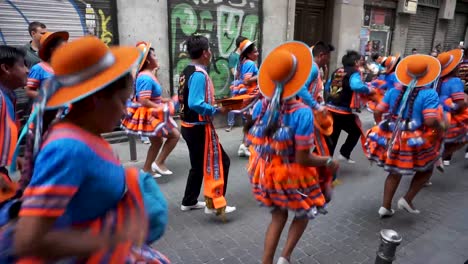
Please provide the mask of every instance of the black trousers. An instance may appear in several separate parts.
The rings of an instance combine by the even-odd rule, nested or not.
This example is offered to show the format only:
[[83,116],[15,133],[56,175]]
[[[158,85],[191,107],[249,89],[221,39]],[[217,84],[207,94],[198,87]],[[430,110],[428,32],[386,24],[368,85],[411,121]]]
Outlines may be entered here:
[[333,117],[333,132],[330,136],[330,140],[326,140],[330,151],[331,156],[333,156],[341,131],[344,130],[348,135],[345,142],[340,149],[340,154],[346,158],[349,159],[352,151],[358,142],[361,135],[361,131],[358,125],[356,124],[355,119],[356,118],[354,114],[341,114],[330,111]]
[[[181,133],[188,146],[191,166],[188,176],[184,197],[182,201],[182,205],[187,206],[191,206],[197,204],[203,180],[203,171],[204,161],[206,157],[204,154],[205,142],[205,132],[206,134],[205,126],[201,125],[197,125],[192,127],[181,127]],[[221,147],[224,178],[224,195],[226,192],[230,164],[230,160],[222,146]]]

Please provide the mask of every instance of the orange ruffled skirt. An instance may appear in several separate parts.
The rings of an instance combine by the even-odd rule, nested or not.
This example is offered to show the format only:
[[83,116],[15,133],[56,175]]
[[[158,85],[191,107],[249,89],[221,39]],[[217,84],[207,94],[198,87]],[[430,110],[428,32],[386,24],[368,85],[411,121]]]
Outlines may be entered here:
[[122,127],[127,133],[141,136],[150,137],[156,136],[161,137],[167,136],[173,128],[177,127],[177,125],[173,118],[171,117],[174,113],[174,107],[173,103],[169,102],[170,103],[164,103],[158,108],[134,107],[131,106],[127,107],[127,114],[126,118],[122,122]]
[[296,163],[284,164],[280,156],[274,156],[268,162],[264,159],[251,147],[251,154],[248,171],[252,187],[253,194],[256,200],[263,206],[275,209],[289,210],[294,212],[296,218],[306,218],[313,219],[318,213],[317,208],[325,206],[326,200],[321,190],[318,176],[315,168],[308,167],[304,167]]
[[[402,175],[414,175],[415,172],[422,171],[420,172],[431,170],[438,159],[442,151],[441,146],[442,141],[439,135],[427,130],[417,130],[412,132],[408,131],[402,131],[393,144],[389,146],[390,150],[387,152],[386,141],[391,140],[392,132],[383,130],[377,125],[370,129],[367,133],[365,146],[368,152],[368,158],[372,161],[376,162],[379,166],[383,167],[385,171]],[[419,144],[408,144],[416,139],[420,139]]]
[[446,133],[444,141],[447,143],[460,144],[464,144],[468,142],[468,108],[460,113],[455,114],[451,113],[448,114],[450,118],[449,126]]

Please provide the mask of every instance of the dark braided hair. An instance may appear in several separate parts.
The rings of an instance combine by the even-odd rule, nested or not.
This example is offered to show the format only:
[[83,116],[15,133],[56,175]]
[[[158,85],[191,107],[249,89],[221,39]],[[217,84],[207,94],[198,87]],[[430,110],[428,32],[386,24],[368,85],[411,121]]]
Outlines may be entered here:
[[[412,92],[409,96],[409,103],[408,118],[411,118],[413,111],[414,102],[420,90],[424,89],[424,87],[415,87]],[[401,91],[399,94],[395,103],[393,106],[392,113],[393,115],[397,115],[398,113],[398,107],[404,107],[400,105],[407,88],[407,86],[405,86]]]
[[420,91],[424,89],[424,87],[415,87],[411,94],[409,99],[409,103],[408,118],[411,119],[413,113],[414,105],[415,100]]

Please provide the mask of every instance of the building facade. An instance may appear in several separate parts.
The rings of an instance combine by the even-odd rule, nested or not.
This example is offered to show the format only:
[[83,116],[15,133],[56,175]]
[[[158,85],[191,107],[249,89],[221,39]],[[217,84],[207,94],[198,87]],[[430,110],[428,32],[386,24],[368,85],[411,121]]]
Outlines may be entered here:
[[88,34],[96,35],[109,45],[116,44],[132,45],[143,40],[151,42],[155,50],[160,66],[158,78],[168,95],[176,88],[179,71],[189,62],[184,45],[185,38],[192,33],[200,33],[210,38],[214,58],[210,73],[217,89],[226,90],[229,85],[227,58],[234,49],[235,38],[240,34],[255,40],[263,58],[278,44],[287,40],[299,40],[311,45],[320,39],[331,43],[337,48],[332,56],[330,70],[340,66],[342,57],[348,49],[357,50],[366,55],[377,52],[383,55],[400,53],[407,56],[415,48],[418,52],[428,54],[434,49],[445,50],[454,48],[461,44],[468,45],[467,25],[468,21],[468,0],[169,0],[165,1],[143,0],[133,1],[121,0],[10,0],[0,2],[0,43],[17,46],[24,45],[29,39],[27,24],[36,20],[45,23],[51,31],[66,30],[70,32],[71,39]]

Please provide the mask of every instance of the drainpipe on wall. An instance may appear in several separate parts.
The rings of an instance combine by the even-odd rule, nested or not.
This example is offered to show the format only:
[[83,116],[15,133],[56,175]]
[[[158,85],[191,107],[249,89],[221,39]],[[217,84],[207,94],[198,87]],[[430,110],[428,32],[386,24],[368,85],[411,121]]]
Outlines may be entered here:
[[286,28],[286,33],[285,40],[288,41],[293,40],[294,38],[294,23],[295,23],[294,19],[290,19],[293,18],[295,18],[295,12],[296,0],[287,0],[287,13],[286,17],[287,21]]

